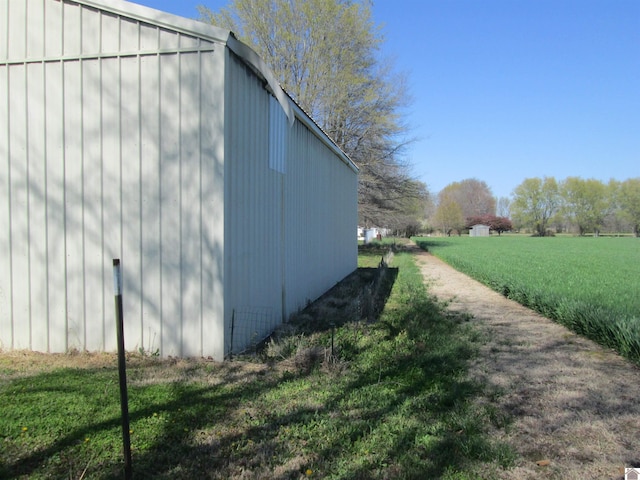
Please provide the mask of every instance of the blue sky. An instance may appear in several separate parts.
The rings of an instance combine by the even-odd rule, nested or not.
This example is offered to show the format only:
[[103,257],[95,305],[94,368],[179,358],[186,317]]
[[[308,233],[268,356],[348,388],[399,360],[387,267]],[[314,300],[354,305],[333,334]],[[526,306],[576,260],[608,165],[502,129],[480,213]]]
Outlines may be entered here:
[[[476,178],[487,183],[496,197],[508,196],[527,177],[554,176],[558,181],[570,176],[599,179],[606,182],[611,178],[619,180],[640,176],[640,0],[373,0],[373,12],[376,23],[382,25],[385,40],[381,55],[395,59],[396,70],[407,73],[412,102],[406,113],[412,136],[417,138],[407,153],[415,177],[426,183],[430,191],[436,193],[450,183],[468,178]],[[136,0],[141,4],[186,17],[197,18],[196,6],[202,4],[215,11],[229,3],[223,0]]]

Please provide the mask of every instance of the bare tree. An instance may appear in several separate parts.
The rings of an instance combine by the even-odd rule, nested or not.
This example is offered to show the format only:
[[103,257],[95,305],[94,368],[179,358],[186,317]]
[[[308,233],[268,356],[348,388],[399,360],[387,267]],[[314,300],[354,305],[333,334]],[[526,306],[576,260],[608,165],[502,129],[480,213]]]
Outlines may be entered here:
[[378,50],[383,41],[380,29],[372,20],[370,1],[356,2],[344,0],[235,0],[216,14],[204,7],[199,7],[201,19],[231,30],[268,62],[284,88],[360,168],[358,195],[360,222],[364,225],[386,226],[397,215],[404,197],[419,198],[420,194],[403,158],[404,149],[413,140],[406,138],[408,127],[402,122],[402,110],[409,100],[404,77],[393,72],[392,64],[378,61]]
[[402,207],[402,199],[408,196],[418,198],[415,182],[410,176],[408,166],[403,160],[404,149],[411,140],[407,138],[408,128],[402,121],[402,111],[409,99],[403,75],[394,74],[392,64],[378,61],[378,50],[383,41],[380,29],[373,21],[369,1],[357,2],[345,0],[234,0],[217,14],[199,6],[202,19],[233,31],[260,54],[270,65],[283,86],[299,104],[352,159],[360,167],[359,184],[359,206],[360,222],[365,225],[386,226]]
[[496,216],[508,218],[510,217],[510,208],[511,202],[508,197],[500,197],[497,202],[496,209]]

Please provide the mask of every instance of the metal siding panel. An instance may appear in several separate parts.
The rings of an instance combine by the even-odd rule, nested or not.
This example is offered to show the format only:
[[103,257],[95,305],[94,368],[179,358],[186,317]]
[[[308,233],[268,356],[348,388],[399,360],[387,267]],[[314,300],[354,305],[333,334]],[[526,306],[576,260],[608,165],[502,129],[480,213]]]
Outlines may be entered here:
[[68,348],[83,350],[85,343],[84,287],[83,256],[84,245],[83,237],[82,152],[82,108],[80,62],[73,61],[63,63],[64,75],[64,175],[64,221],[66,262],[65,271],[67,286],[67,324]]
[[[102,95],[101,100],[102,126],[101,130],[102,140],[102,171],[103,191],[101,208],[102,212],[103,249],[104,253],[105,270],[104,275],[109,279],[112,275],[112,259],[119,258],[123,261],[123,278],[127,275],[126,259],[123,258],[122,243],[122,212],[121,143],[122,137],[120,111],[120,77],[119,60],[115,58],[101,59],[102,73]],[[106,313],[103,328],[105,339],[105,351],[115,350],[117,346],[114,317]],[[109,305],[109,301],[114,295],[112,282],[103,282],[103,290],[106,301],[104,305]],[[110,310],[107,306],[106,311]]]
[[142,321],[141,298],[143,280],[141,276],[141,256],[142,242],[141,238],[140,173],[140,120],[139,57],[122,57],[120,61],[120,75],[121,99],[120,110],[122,143],[120,153],[122,165],[122,239],[123,249],[122,253],[123,281],[123,305],[126,318],[124,333],[128,348],[136,350],[143,346],[140,342],[143,330]]
[[63,2],[63,48],[65,56],[70,56],[79,55],[82,51],[81,47],[82,43],[81,14],[81,6],[78,4]]
[[44,31],[45,43],[44,48],[46,57],[52,57],[61,56],[63,49],[63,15],[62,11],[63,7],[63,2],[55,2],[43,0],[45,6]]
[[28,58],[38,58],[43,56],[44,52],[44,15],[43,0],[26,0],[26,9],[29,21],[25,26],[26,38],[26,50]]
[[179,44],[181,48],[197,48],[200,44],[200,39],[187,35],[182,34],[184,35],[180,35]]
[[85,300],[85,314],[88,327],[86,331],[86,348],[91,351],[105,349],[105,338],[104,329],[107,318],[113,319],[113,311],[111,298],[114,294],[108,295],[106,284],[111,284],[106,279],[110,273],[110,259],[105,256],[103,250],[104,237],[103,226],[103,203],[102,130],[102,66],[99,60],[82,61],[83,75],[82,99],[83,113],[82,127],[83,143],[83,204],[84,208],[83,225],[84,238]]
[[180,282],[180,258],[181,254],[180,233],[180,169],[179,146],[179,107],[176,96],[178,89],[178,55],[168,55],[160,57],[161,71],[161,130],[160,134],[161,150],[161,173],[160,177],[161,187],[161,255],[162,269],[161,273],[162,349],[163,355],[180,355],[181,331],[179,322],[181,309]]
[[159,40],[159,32],[157,27],[146,24],[140,24],[140,49],[144,51],[148,51],[153,50],[158,48]]
[[108,12],[100,11],[101,19],[101,25],[100,29],[101,35],[101,53],[113,53],[119,51],[119,43],[120,37],[119,32],[120,22],[119,17]]
[[99,11],[83,5],[81,12],[81,48],[83,54],[94,54],[100,51],[100,42],[101,38],[100,33],[101,17]]
[[[308,272],[314,271],[309,266],[310,259],[306,251],[314,240],[315,230],[308,231],[315,226],[308,223],[311,213],[309,209],[310,200],[314,195],[313,189],[315,184],[308,185],[306,180],[311,174],[308,163],[310,145],[309,144],[310,137],[307,129],[298,121],[294,126],[292,138],[294,156],[288,162],[288,173],[286,180],[286,236],[287,251],[291,253],[286,256],[287,312],[292,313],[303,307],[310,298],[309,283],[313,281],[312,276],[305,281],[301,274],[303,268]],[[308,237],[306,241],[302,236],[304,231]]]
[[47,181],[46,185],[47,193],[46,200],[47,220],[46,224],[48,285],[49,335],[48,343],[50,352],[63,352],[67,351],[66,302],[65,254],[64,191],[64,133],[62,63],[46,63],[45,68],[46,94],[46,133]]
[[161,244],[160,217],[160,100],[160,87],[159,56],[141,57],[141,104],[141,169],[142,219],[142,275],[144,280],[141,285],[143,328],[141,344],[146,350],[153,351],[161,346],[161,266],[160,248]]
[[[290,134],[286,181],[286,227],[286,266],[287,312],[291,313],[303,308],[307,300],[314,300],[355,268],[357,264],[356,251],[351,244],[357,211],[355,183],[356,175],[345,165],[314,135],[298,121]],[[349,188],[353,190],[346,198],[344,191]],[[349,232],[345,226],[352,223]],[[314,271],[313,277],[307,274]]]
[[286,158],[287,134],[289,129],[288,120],[280,104],[274,97],[270,97],[269,108],[269,167],[282,174],[286,173]]
[[[5,347],[6,329],[12,337],[11,292],[22,291],[16,309],[32,308],[37,317],[39,334],[33,330],[33,345],[58,353],[71,348],[114,350],[115,331],[109,307],[112,293],[111,258],[123,259],[125,290],[126,339],[129,350],[136,339],[146,350],[163,344],[163,354],[210,355],[220,361],[224,353],[224,269],[224,47],[213,53],[73,60],[17,66],[11,78],[19,76],[23,95],[12,97],[12,108],[2,104],[9,99],[8,67],[0,83],[7,93],[0,102],[5,111],[18,111],[18,117],[0,116],[0,125],[13,136],[0,146],[10,162],[9,147],[24,151],[11,179],[8,171],[0,173],[0,196],[11,199],[0,214],[0,220],[13,226],[0,236],[0,245],[8,251],[13,243],[19,244],[10,257],[22,274],[12,285],[10,265],[3,259],[0,287],[0,340]],[[138,23],[74,3],[25,0],[29,11],[10,15],[40,26],[39,30],[25,30],[17,46],[35,56],[71,55],[135,50],[140,42],[184,47],[197,46],[201,40],[146,26],[142,35]],[[22,329],[12,347],[29,347],[30,330]],[[264,212],[262,192],[253,199],[258,219]],[[9,12],[9,3],[1,2],[0,11]],[[46,6],[46,16],[34,9]],[[33,81],[25,81],[26,67]],[[16,204],[17,216],[8,207]]]
[[25,316],[18,315],[13,319],[22,334],[29,336],[29,348],[41,351],[47,350],[46,338],[42,333],[47,331],[46,286],[44,280],[46,276],[46,244],[44,234],[45,215],[44,186],[45,179],[43,157],[43,143],[44,120],[43,115],[44,93],[43,64],[17,67],[22,71],[26,68],[27,72],[24,78],[24,87],[12,91],[11,96],[17,96],[16,101],[23,102],[26,115],[26,122],[23,126],[21,119],[12,119],[12,128],[26,128],[22,133],[25,154],[23,159],[18,158],[12,160],[23,161],[26,169],[25,190],[27,197],[26,209],[23,213],[27,228],[22,242],[27,250],[27,260],[28,270],[19,273],[27,283],[27,288],[22,292],[29,306]]
[[202,287],[203,320],[202,335],[203,355],[211,356],[217,360],[222,360],[224,356],[225,316],[224,273],[225,243],[225,179],[225,160],[224,155],[226,140],[224,135],[225,127],[225,66],[226,48],[220,48],[211,53],[201,55],[201,80],[206,87],[202,89],[202,96],[200,104],[201,153],[202,163],[201,177],[202,193],[202,270]]
[[179,48],[180,44],[180,36],[178,33],[164,29],[159,29],[159,50],[175,49]]
[[10,181],[10,224],[11,240],[9,254],[11,258],[13,321],[13,343],[12,348],[19,349],[30,348],[31,325],[29,295],[28,221],[28,142],[26,100],[27,93],[25,88],[26,70],[25,65],[14,65],[9,70],[9,105],[8,109],[10,117],[9,157],[11,162],[9,175]]
[[[9,66],[0,66],[0,178],[0,225],[4,227],[0,229],[0,251],[5,252],[0,258],[0,349],[12,349],[12,326],[11,305],[12,291],[10,256],[10,229],[5,227],[10,224],[10,181],[9,176],[11,161],[9,154],[9,127],[10,123],[9,112],[9,95],[8,84]],[[3,12],[8,6],[2,5]]]
[[0,60],[6,60],[8,57],[8,40],[9,20],[9,0],[0,0],[0,32],[4,32],[0,36]]
[[182,354],[186,356],[201,356],[202,315],[201,308],[201,228],[200,156],[199,149],[200,119],[198,114],[200,107],[200,84],[199,79],[200,57],[198,53],[180,54],[180,117],[181,139],[180,143],[181,171],[181,243],[181,263],[182,333],[183,337]]
[[227,252],[229,256],[229,294],[224,296],[230,301],[231,312],[235,311],[234,350],[261,339],[273,329],[282,317],[281,266],[281,223],[278,216],[281,208],[280,175],[269,168],[269,96],[262,84],[248,68],[233,58],[230,76],[227,80],[230,102],[228,108],[227,127],[229,143],[226,149],[226,159],[229,178],[232,182],[227,203],[230,229],[227,233]]
[[124,17],[120,17],[120,51],[127,52],[135,51],[139,49],[139,22]]
[[22,59],[26,57],[26,33],[27,19],[26,2],[11,0],[6,8],[7,27],[6,31],[2,31],[2,35],[6,35],[7,41],[7,57],[11,60]]

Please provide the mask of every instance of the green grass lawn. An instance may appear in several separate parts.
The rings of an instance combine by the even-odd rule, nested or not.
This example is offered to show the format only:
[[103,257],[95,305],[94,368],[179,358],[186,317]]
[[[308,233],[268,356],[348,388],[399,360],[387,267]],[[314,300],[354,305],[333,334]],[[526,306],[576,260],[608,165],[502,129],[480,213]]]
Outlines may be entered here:
[[573,330],[617,351],[636,362],[640,362],[640,242],[637,238],[587,237],[555,237],[539,238],[516,236],[416,238],[417,243],[459,270],[466,273],[503,294],[567,326]]
[[[212,478],[312,478],[335,479],[416,478],[475,479],[512,464],[516,457],[513,449],[492,439],[487,433],[490,427],[502,428],[509,422],[476,398],[485,394],[484,387],[468,378],[467,370],[482,340],[465,317],[448,316],[428,297],[419,271],[410,254],[398,252],[392,260],[397,272],[385,309],[375,323],[354,319],[336,324],[331,316],[317,319],[312,329],[290,327],[290,337],[277,340],[297,347],[280,350],[272,344],[270,351],[281,352],[262,361],[236,361],[223,364],[203,361],[165,361],[155,358],[131,356],[128,367],[134,478],[173,479]],[[85,361],[89,356],[79,353],[74,368],[55,368],[42,361],[37,369],[16,363],[16,354],[3,354],[0,363],[0,478],[84,478],[101,479],[122,478],[122,465],[117,366],[115,357],[106,355],[103,364]],[[381,249],[372,246],[361,254],[361,266],[378,265]],[[328,355],[332,337],[335,347],[333,356]]]

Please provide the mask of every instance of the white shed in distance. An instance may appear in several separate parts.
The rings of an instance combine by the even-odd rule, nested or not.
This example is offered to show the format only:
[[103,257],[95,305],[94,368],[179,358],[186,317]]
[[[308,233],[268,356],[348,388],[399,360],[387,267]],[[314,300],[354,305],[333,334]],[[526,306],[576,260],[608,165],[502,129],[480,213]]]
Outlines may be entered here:
[[111,259],[122,259],[126,349],[158,352],[163,356],[209,356],[217,360],[268,334],[276,325],[327,290],[357,267],[357,167],[282,90],[261,58],[227,31],[120,0],[0,0],[0,229],[0,348],[56,352],[74,350],[113,351],[116,347]]
[[469,236],[474,237],[486,237],[490,235],[490,227],[486,225],[478,224],[473,226],[472,226],[469,232]]

